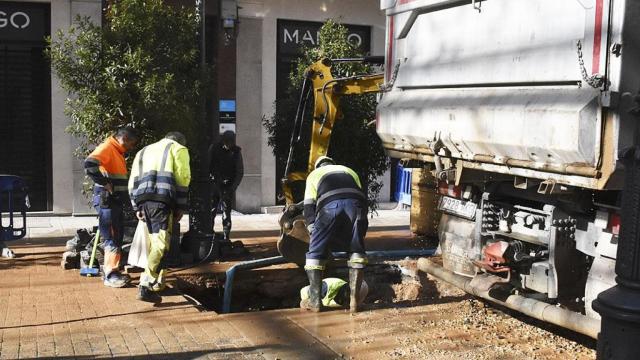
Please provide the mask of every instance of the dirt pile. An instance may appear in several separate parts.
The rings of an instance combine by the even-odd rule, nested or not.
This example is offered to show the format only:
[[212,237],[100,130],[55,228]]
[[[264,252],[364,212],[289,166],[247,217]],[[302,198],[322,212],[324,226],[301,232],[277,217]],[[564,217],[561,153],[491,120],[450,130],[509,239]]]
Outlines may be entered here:
[[[346,338],[336,335],[337,328],[333,328],[325,340],[330,343],[335,339],[339,342],[331,346],[339,353],[348,354],[354,358],[411,359],[585,359],[595,359],[595,340],[562,329],[476,299],[459,289],[437,280],[417,270],[416,261],[404,260],[370,264],[365,273],[365,279],[370,285],[371,290],[365,302],[365,311],[354,315],[345,314],[341,311],[328,312],[325,316],[337,316],[344,324]],[[306,274],[301,268],[282,266],[238,273],[234,285],[232,310],[236,312],[257,311],[284,308],[294,308],[298,306],[300,288],[307,284]],[[224,274],[178,276],[178,287],[201,301],[208,309],[219,310],[223,293]],[[336,267],[325,275],[347,278],[347,267]]]
[[[429,277],[427,288],[423,290],[431,303],[425,307],[421,307],[425,314],[417,319],[412,314],[403,325],[412,329],[411,336],[396,337],[397,347],[385,353],[388,358],[467,359],[594,359],[596,342],[592,339],[546,323],[532,319],[510,310],[497,308],[490,304],[471,297],[459,289]],[[406,309],[413,314],[414,309]]]

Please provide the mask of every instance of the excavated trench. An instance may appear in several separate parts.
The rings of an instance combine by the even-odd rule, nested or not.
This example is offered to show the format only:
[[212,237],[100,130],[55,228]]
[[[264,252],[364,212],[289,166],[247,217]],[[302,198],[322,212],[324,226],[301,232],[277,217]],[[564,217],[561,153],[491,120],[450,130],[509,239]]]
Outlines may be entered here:
[[[309,284],[304,270],[293,265],[289,264],[262,269],[239,271],[234,278],[231,312],[244,312],[294,308],[299,307],[300,297],[300,289]],[[417,270],[416,261],[412,260],[384,261],[369,264],[365,271],[365,279],[370,289],[364,303],[379,308],[391,303],[397,306],[418,304],[428,298],[427,293],[427,277]],[[221,312],[224,291],[225,273],[218,274],[176,275],[176,286],[184,294],[200,303],[205,311]],[[339,263],[326,271],[324,277],[336,277],[348,280],[348,268]]]

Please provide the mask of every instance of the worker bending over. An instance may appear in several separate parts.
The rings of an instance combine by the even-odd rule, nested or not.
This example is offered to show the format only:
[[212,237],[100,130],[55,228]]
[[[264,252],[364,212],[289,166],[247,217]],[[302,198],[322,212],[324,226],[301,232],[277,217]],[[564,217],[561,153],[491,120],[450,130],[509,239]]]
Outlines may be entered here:
[[185,136],[178,132],[169,132],[164,139],[147,146],[137,153],[132,166],[131,177],[129,181],[129,191],[134,209],[138,218],[146,223],[150,236],[150,243],[148,255],[148,264],[140,280],[138,299],[144,301],[158,303],[162,300],[158,292],[164,289],[165,257],[169,250],[172,225],[174,221],[179,222],[187,206],[188,187],[191,179],[189,154],[187,149]]
[[125,286],[129,280],[128,276],[121,275],[119,271],[124,225],[124,218],[123,205],[128,201],[127,186],[127,168],[124,154],[134,149],[139,139],[135,129],[127,127],[118,130],[115,135],[110,137],[96,148],[84,161],[85,173],[95,182],[92,203],[98,213],[100,234],[103,238],[104,252],[104,262],[103,266],[104,280],[104,285],[117,288]]
[[322,311],[321,295],[322,277],[326,262],[333,250],[346,251],[351,254],[349,261],[350,312],[357,312],[360,301],[358,289],[362,286],[363,270],[367,262],[364,246],[364,239],[368,225],[366,200],[359,177],[353,170],[345,166],[335,164],[331,158],[322,155],[315,163],[315,170],[310,173],[306,181],[306,185],[303,212],[311,238],[306,258],[305,268],[310,282],[308,301],[300,304],[304,308],[317,312]]

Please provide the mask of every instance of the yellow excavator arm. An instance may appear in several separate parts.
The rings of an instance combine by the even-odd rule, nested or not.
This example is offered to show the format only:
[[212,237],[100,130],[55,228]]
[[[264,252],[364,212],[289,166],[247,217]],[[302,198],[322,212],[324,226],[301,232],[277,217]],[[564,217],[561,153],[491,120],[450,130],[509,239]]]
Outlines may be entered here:
[[[282,181],[282,188],[286,203],[285,210],[280,219],[281,237],[278,243],[278,249],[287,259],[300,265],[304,264],[305,256],[309,242],[309,236],[302,215],[302,207],[298,204],[302,199],[295,199],[292,187],[293,183],[300,181],[304,181],[313,169],[315,162],[319,157],[327,154],[334,125],[336,121],[342,117],[339,106],[340,98],[346,95],[355,95],[379,92],[383,89],[384,74],[363,75],[340,78],[334,78],[331,72],[333,61],[359,61],[375,63],[381,63],[382,58],[376,57],[369,58],[332,60],[326,59],[315,62],[306,69],[304,81],[296,115],[284,177]],[[313,95],[313,120],[310,149],[307,168],[303,171],[291,171],[292,164],[296,145],[299,140],[306,106],[311,94]]]
[[[378,74],[348,77],[344,78],[334,78],[331,72],[332,61],[328,59],[323,59],[309,66],[305,72],[305,80],[296,118],[296,128],[292,137],[292,141],[282,186],[287,205],[293,205],[295,201],[290,184],[296,181],[304,181],[313,168],[315,162],[319,157],[327,154],[333,128],[336,120],[342,116],[339,107],[340,98],[344,95],[355,95],[379,92],[384,80],[383,74]],[[299,131],[304,114],[306,92],[310,90],[313,94],[313,118],[312,133],[307,171],[291,172],[291,164],[295,147],[296,138],[299,138]]]

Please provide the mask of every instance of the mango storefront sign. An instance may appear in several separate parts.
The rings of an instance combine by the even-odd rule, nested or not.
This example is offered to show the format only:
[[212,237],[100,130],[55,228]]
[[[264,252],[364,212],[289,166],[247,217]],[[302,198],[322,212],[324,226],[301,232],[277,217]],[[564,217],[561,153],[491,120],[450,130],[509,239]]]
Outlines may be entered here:
[[48,34],[49,24],[49,4],[35,3],[9,2],[0,2],[0,41],[44,41],[44,37]]
[[[319,22],[315,22],[278,19],[278,53],[281,55],[298,55],[302,46],[312,47],[319,45],[319,31],[323,23]],[[371,26],[352,25],[344,24],[348,31],[348,38],[352,43],[361,48],[362,51],[369,52],[371,45]]]

